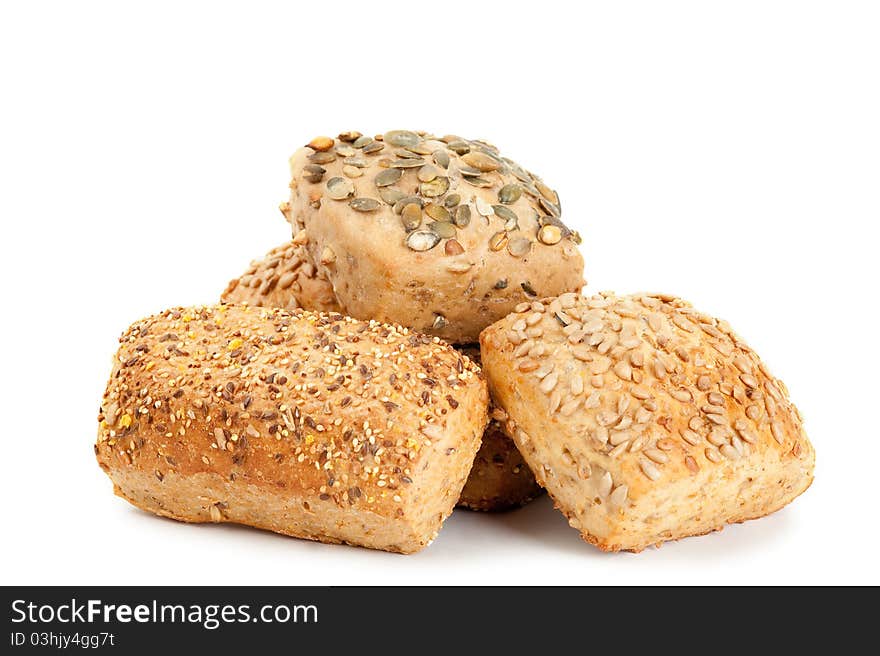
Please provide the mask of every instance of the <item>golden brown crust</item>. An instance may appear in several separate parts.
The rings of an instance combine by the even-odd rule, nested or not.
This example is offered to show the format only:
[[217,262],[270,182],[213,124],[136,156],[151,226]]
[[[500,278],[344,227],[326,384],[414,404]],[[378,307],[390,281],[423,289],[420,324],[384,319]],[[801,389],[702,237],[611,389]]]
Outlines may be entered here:
[[489,327],[480,337],[484,369],[494,397],[509,415],[508,430],[539,481],[586,540],[605,550],[639,550],[656,543],[704,533],[774,512],[802,493],[812,482],[815,454],[783,383],[772,376],[757,355],[723,322],[698,312],[679,298],[643,294],[621,297],[605,294],[586,298],[570,294],[517,308],[517,312]]
[[[524,506],[543,492],[512,440],[504,431],[503,424],[507,417],[500,408],[495,408],[490,400],[489,413],[490,421],[483,436],[481,445],[457,505],[474,511],[499,512]],[[479,366],[480,354],[478,345],[455,346],[457,351],[462,352]]]
[[419,550],[432,540],[460,494],[486,422],[487,393],[477,366],[440,341],[393,325],[360,322],[341,315],[227,305],[173,309],[135,323],[123,335],[101,408],[96,457],[122,496],[146,510],[188,521],[239,522],[305,538],[349,543],[407,553]]
[[230,282],[221,296],[221,302],[232,304],[247,304],[260,307],[276,307],[293,310],[299,307],[320,312],[341,312],[330,283],[317,270],[308,257],[304,235],[297,239],[272,249],[262,259],[253,261],[244,274]]
[[395,321],[455,343],[475,343],[481,329],[510,312],[519,301],[580,289],[583,284],[583,261],[576,244],[581,238],[563,225],[558,196],[540,180],[484,142],[394,130],[386,134],[349,140],[354,133],[316,140],[291,157],[291,195],[289,213],[294,235],[305,228],[311,260],[332,284],[341,307],[353,317]]

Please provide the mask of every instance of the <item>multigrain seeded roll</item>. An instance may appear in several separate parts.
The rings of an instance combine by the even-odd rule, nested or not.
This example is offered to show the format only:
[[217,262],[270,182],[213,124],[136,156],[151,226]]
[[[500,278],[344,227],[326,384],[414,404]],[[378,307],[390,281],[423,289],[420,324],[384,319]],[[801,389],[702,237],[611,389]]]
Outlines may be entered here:
[[521,301],[578,290],[583,286],[583,261],[577,246],[581,238],[562,223],[558,195],[538,178],[485,142],[397,130],[372,138],[356,132],[342,133],[338,138],[318,137],[292,156],[289,213],[294,235],[305,229],[312,262],[331,283],[343,311],[355,317],[398,322],[454,343],[474,343],[484,327],[506,315]]
[[234,522],[324,542],[341,542],[403,553],[416,552],[431,542],[458,499],[487,421],[487,391],[477,366],[438,340],[388,324],[361,322],[335,314],[223,305],[170,310],[135,323],[123,334],[99,416],[100,427],[95,452],[100,465],[113,481],[116,493],[137,506],[160,515],[190,522]]
[[232,304],[246,304],[263,307],[277,307],[290,310],[300,307],[320,312],[341,312],[330,284],[317,270],[310,260],[304,245],[304,233],[297,238],[271,250],[263,259],[254,261],[241,277],[231,280],[220,298],[222,302]]
[[[534,476],[509,436],[504,433],[502,423],[507,417],[503,410],[493,407],[490,401],[489,413],[491,419],[483,435],[481,445],[457,505],[471,510],[496,512],[521,507],[543,493]],[[480,355],[478,344],[455,348],[479,365]]]
[[[258,306],[325,311],[336,304],[331,291],[327,293],[329,285],[313,268],[306,274],[310,263],[301,260],[302,248],[293,242],[273,249],[264,260],[253,263],[243,276],[231,282],[220,300],[227,303],[245,303]],[[501,511],[524,505],[542,492],[512,441],[505,435],[499,422],[493,418],[487,427],[479,450],[457,505],[473,510],[488,511]],[[469,357],[475,363],[479,364],[479,345],[469,345],[455,348]],[[490,408],[490,412],[499,415],[500,410]],[[292,282],[285,282],[287,276]]]
[[482,332],[481,341],[483,366],[494,397],[510,416],[507,428],[537,478],[583,538],[604,550],[640,551],[649,545],[717,530],[727,524],[761,517],[784,507],[811,485],[816,456],[782,382],[772,376],[758,356],[724,322],[702,314],[678,298],[655,295],[614,296],[608,293],[587,298],[567,295],[517,307],[514,313]]

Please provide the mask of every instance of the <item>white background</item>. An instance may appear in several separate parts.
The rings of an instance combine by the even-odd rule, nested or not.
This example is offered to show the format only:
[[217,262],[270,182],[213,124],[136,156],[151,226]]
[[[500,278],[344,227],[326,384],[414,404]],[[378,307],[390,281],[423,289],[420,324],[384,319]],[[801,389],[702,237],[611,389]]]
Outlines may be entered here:
[[[0,583],[444,584],[877,583],[879,439],[877,377],[880,186],[880,24],[876,2],[754,2],[369,2],[246,3],[3,3],[0,13],[0,207],[4,293],[0,370],[3,405],[0,457],[3,529]],[[185,525],[148,516],[115,497],[92,455],[97,412],[117,337],[130,322],[168,306],[212,302],[249,261],[290,236],[276,205],[287,195],[287,156],[313,136],[355,129],[374,134],[397,127],[487,138],[561,191],[566,222],[580,230],[591,289],[670,291],[731,322],[788,385],[818,452],[816,484],[790,507],[766,519],[633,555],[605,555],[584,543],[545,499],[501,517],[456,511],[431,548],[410,557],[310,543],[242,528]]]

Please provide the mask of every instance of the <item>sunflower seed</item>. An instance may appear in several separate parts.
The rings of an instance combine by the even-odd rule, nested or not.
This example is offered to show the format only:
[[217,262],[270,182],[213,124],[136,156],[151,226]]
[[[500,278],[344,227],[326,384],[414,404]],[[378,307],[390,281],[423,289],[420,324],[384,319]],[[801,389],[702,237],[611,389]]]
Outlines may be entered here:
[[455,239],[449,239],[444,246],[446,255],[450,256],[454,256],[459,255],[464,253],[464,249],[459,242]]
[[456,225],[461,228],[465,227],[470,224],[471,216],[471,211],[469,205],[460,205],[455,209],[454,221]]
[[418,228],[422,220],[422,215],[420,206],[416,203],[408,203],[403,209],[401,213],[401,220],[406,231],[409,232]]
[[660,470],[650,461],[645,458],[639,458],[639,464],[642,472],[650,479],[654,481],[658,480],[661,476]]
[[469,270],[473,267],[473,263],[468,261],[462,260],[456,260],[446,265],[446,270],[453,273],[463,273]]
[[410,233],[406,240],[406,245],[412,250],[420,252],[428,251],[436,246],[441,240],[440,236],[431,231],[420,230]]
[[314,183],[320,182],[327,170],[317,164],[310,164],[303,167],[303,177],[308,181]]
[[449,189],[449,179],[444,176],[439,176],[429,182],[422,182],[419,187],[421,195],[428,197],[438,197],[443,195]]
[[354,185],[351,181],[343,177],[334,177],[328,180],[327,185],[328,196],[332,199],[337,200],[344,200],[353,194],[355,190]]
[[508,244],[508,250],[511,255],[515,257],[524,257],[530,250],[532,241],[526,238],[521,237],[519,238],[511,239]]
[[500,167],[500,163],[494,158],[484,153],[477,151],[472,151],[462,156],[462,159],[467,165],[478,169],[482,172],[486,172],[497,171]]
[[449,167],[450,160],[448,152],[444,149],[441,148],[433,152],[433,159],[436,164],[441,167],[445,169]]
[[414,132],[405,130],[393,130],[384,134],[384,141],[389,144],[394,146],[403,147],[415,146],[419,144],[420,139],[419,135]]
[[529,281],[523,281],[520,285],[526,295],[532,297],[536,297],[538,294],[534,289]]
[[378,190],[378,194],[383,201],[389,205],[395,205],[397,202],[406,197],[404,193],[397,189],[389,188],[385,187]]
[[556,225],[544,225],[538,232],[538,238],[543,244],[552,245],[559,243],[562,237],[561,231]]
[[433,222],[428,228],[441,238],[446,239],[454,237],[456,233],[456,228],[451,222]]
[[387,187],[399,181],[403,174],[402,170],[398,168],[390,168],[384,170],[377,174],[374,181],[377,187]]
[[461,201],[460,195],[456,193],[451,193],[453,194],[448,194],[444,200],[444,204],[447,208],[451,208],[455,207],[459,205]]
[[312,163],[317,164],[325,164],[334,162],[336,159],[336,155],[331,152],[324,152],[318,151],[308,156],[308,158]]
[[316,151],[320,152],[329,151],[334,146],[335,142],[332,138],[324,136],[317,136],[306,145]]
[[616,487],[610,494],[609,499],[610,504],[616,506],[620,506],[624,504],[627,498],[628,492],[628,486],[624,484]]
[[439,174],[439,170],[434,166],[430,164],[426,164],[421,167],[417,173],[418,179],[422,182],[429,182],[436,178]]
[[494,289],[502,290],[507,288],[508,284],[508,280],[506,278],[504,279],[500,279],[493,285]]
[[352,199],[349,203],[350,207],[360,212],[372,212],[380,208],[380,202],[374,199],[361,197]]
[[424,208],[425,213],[431,218],[437,221],[444,222],[448,222],[452,220],[447,209],[440,205],[429,203]]
[[522,195],[522,187],[514,183],[510,183],[503,186],[498,192],[499,201],[504,204],[514,204]]
[[508,236],[506,232],[502,231],[496,233],[492,235],[489,240],[489,244],[490,248],[494,251],[498,251],[502,249],[507,245],[508,241]]

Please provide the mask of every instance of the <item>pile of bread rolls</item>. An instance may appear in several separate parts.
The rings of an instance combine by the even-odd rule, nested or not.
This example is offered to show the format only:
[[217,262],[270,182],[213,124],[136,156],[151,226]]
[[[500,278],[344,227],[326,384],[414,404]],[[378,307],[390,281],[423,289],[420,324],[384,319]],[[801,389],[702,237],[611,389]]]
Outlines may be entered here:
[[399,129],[370,137],[357,132],[315,138],[291,157],[290,199],[280,207],[292,230],[290,242],[275,247],[226,287],[218,305],[174,308],[135,323],[123,334],[101,407],[95,454],[118,495],[146,511],[188,522],[236,522],[304,538],[412,554],[430,543],[455,506],[494,512],[522,506],[545,490],[585,540],[604,550],[639,551],[653,544],[708,532],[776,511],[809,488],[816,457],[785,387],[729,326],[671,295],[585,295],[579,234],[564,225],[558,192],[487,142]]

